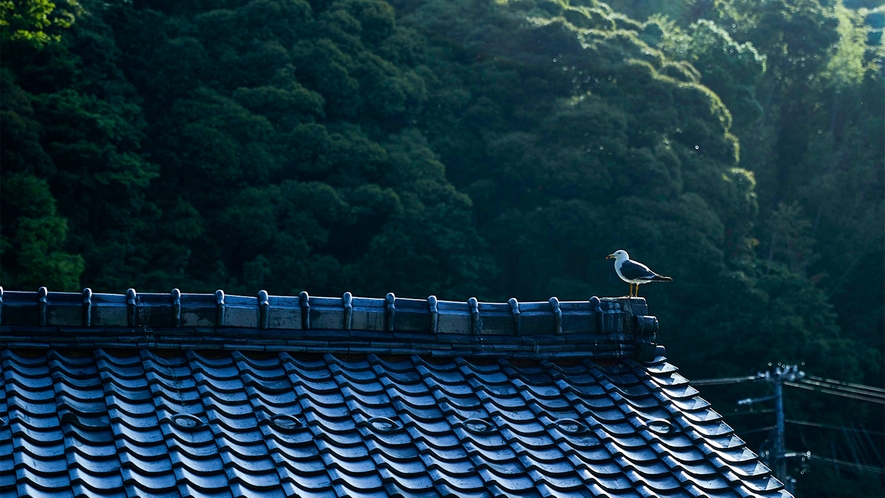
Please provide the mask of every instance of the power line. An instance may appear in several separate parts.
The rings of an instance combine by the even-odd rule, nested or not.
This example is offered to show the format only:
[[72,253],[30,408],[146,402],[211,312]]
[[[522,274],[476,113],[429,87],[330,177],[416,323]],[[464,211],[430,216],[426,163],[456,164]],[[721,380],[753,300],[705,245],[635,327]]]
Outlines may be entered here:
[[744,382],[761,380],[763,377],[759,375],[753,376],[707,379],[696,380],[689,382],[693,385],[720,385],[741,383]]
[[824,462],[831,463],[835,466],[839,466],[850,470],[854,470],[858,472],[880,475],[885,475],[885,468],[857,464],[831,458],[820,457],[813,454],[809,456],[812,460],[816,460]]
[[[844,394],[854,394],[875,399],[881,399],[885,404],[885,389],[837,380],[813,376],[805,376],[805,378],[799,378],[796,382],[805,383],[819,388],[822,390],[840,391]],[[691,385],[724,385],[763,380],[767,377],[762,373],[752,376],[730,377],[723,378],[703,379],[691,381]]]
[[[774,399],[776,405],[774,410],[735,412],[732,416],[776,412],[776,425],[742,431],[742,435],[773,430],[772,440],[773,448],[768,452],[775,476],[787,485],[787,491],[792,491],[791,483],[796,482],[786,474],[786,459],[797,456],[831,464],[838,475],[840,468],[860,473],[874,474],[880,476],[885,475],[885,469],[870,465],[870,455],[866,448],[863,437],[869,443],[875,458],[882,462],[882,458],[871,438],[871,434],[885,437],[885,433],[868,431],[864,428],[859,429],[839,426],[794,420],[785,420],[784,414],[782,386],[787,386],[885,405],[885,389],[818,377],[808,376],[795,365],[789,366],[778,364],[776,368],[750,376],[699,380],[690,383],[697,386],[706,385],[726,385],[763,380],[772,384],[775,392],[772,396],[739,400],[737,405],[750,405]],[[815,456],[808,452],[803,454],[787,452],[785,446],[785,423],[838,430],[842,431],[854,462]],[[832,439],[831,444],[834,456],[837,456]]]
[[787,386],[839,396],[864,401],[880,404],[885,404],[885,397],[871,397],[848,393],[840,390],[818,386],[818,385],[801,382],[784,381],[783,384]]
[[859,449],[856,446],[853,439],[851,434],[843,426],[843,432],[846,442],[848,443],[849,449],[856,465],[860,467],[867,464],[866,458],[862,460],[864,460],[863,465],[861,462],[862,456]]
[[867,386],[862,386],[854,384],[841,383],[837,381],[826,381],[818,380],[800,379],[799,382],[810,384],[820,387],[849,393],[878,398],[885,400],[885,391]]
[[848,430],[853,432],[870,434],[882,436],[885,436],[885,433],[881,432],[873,431],[868,431],[865,429],[861,430],[844,428],[846,427],[840,426],[802,421],[790,419],[785,419],[786,424],[787,423],[806,426],[823,428],[839,430]]
[[746,415],[752,415],[772,413],[776,411],[773,409],[762,409],[764,410],[752,411],[734,412],[726,415],[729,417],[739,416]]
[[808,375],[805,379],[821,382],[858,389],[859,390],[870,391],[885,396],[885,388],[881,388],[873,386],[869,386],[831,379],[829,379]]
[[773,426],[768,426],[760,428],[743,431],[741,431],[741,434],[745,434],[761,432],[769,431],[777,428],[776,427],[775,425],[771,425]]
[[870,436],[870,432],[863,427],[861,427],[868,443],[869,443],[870,447],[877,458],[880,464],[883,463],[883,459],[872,439]]

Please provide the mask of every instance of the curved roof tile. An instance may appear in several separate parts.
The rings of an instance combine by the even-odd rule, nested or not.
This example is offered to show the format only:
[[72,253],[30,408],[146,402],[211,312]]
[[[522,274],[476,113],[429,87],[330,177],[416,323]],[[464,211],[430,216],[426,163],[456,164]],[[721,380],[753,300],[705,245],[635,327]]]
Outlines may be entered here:
[[767,468],[665,357],[643,299],[594,298],[586,302],[489,303],[404,299],[335,298],[180,294],[85,294],[0,292],[0,492],[47,496],[85,493],[96,496],[411,496],[710,496],[790,496]]

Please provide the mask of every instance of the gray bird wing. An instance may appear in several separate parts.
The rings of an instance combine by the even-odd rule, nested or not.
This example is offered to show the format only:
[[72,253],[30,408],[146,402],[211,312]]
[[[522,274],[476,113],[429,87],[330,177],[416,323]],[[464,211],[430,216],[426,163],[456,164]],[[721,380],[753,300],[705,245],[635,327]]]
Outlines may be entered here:
[[622,275],[629,280],[650,279],[656,276],[656,274],[643,264],[635,262],[631,260],[625,260],[621,266],[620,270]]

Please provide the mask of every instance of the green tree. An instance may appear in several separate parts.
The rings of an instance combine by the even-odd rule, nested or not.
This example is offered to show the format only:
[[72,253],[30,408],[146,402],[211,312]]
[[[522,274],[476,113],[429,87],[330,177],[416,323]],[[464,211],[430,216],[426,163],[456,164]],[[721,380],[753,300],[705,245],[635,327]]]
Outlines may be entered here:
[[65,0],[62,6],[47,0],[5,0],[0,3],[0,38],[5,42],[24,42],[36,48],[41,48],[49,43],[61,41],[61,32],[73,25],[77,16],[82,14],[82,9],[76,0]]
[[2,184],[3,236],[0,240],[0,258],[3,262],[0,272],[0,277],[7,288],[29,290],[44,286],[55,290],[70,291],[78,290],[81,274],[84,268],[84,259],[80,255],[67,252],[64,245],[68,236],[68,221],[58,215],[55,200],[50,192],[47,182],[27,173],[10,173],[5,175]]

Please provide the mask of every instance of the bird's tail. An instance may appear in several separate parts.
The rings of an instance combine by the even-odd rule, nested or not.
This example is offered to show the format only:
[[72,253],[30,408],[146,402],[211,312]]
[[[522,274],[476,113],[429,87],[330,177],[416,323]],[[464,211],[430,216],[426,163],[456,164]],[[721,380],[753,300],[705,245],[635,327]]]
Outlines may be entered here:
[[651,280],[654,281],[671,281],[674,280],[670,277],[656,274]]

